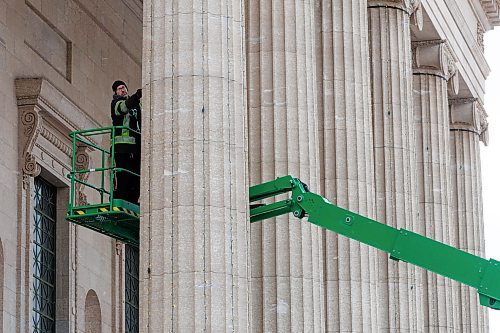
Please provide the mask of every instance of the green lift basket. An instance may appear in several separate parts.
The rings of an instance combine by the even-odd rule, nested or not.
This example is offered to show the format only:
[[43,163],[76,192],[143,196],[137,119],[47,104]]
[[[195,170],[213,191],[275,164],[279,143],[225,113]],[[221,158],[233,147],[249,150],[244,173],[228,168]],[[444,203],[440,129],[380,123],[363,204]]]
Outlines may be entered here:
[[[71,173],[67,176],[71,179],[70,192],[70,201],[67,207],[66,220],[135,246],[139,246],[139,219],[140,211],[139,206],[124,200],[113,198],[113,191],[116,181],[116,172],[127,172],[139,178],[139,175],[126,169],[116,167],[114,158],[115,148],[115,129],[125,128],[133,131],[132,129],[122,126],[112,126],[108,127],[75,131],[69,134],[72,141],[72,166]],[[87,169],[79,168],[77,162],[77,148],[82,146],[87,147],[97,152],[100,157]],[[79,200],[77,188],[81,191],[85,189],[90,189],[98,194],[90,197],[99,198],[95,202],[82,204]],[[95,142],[107,142],[107,138],[111,139],[108,150]],[[95,179],[93,182],[87,179]]]

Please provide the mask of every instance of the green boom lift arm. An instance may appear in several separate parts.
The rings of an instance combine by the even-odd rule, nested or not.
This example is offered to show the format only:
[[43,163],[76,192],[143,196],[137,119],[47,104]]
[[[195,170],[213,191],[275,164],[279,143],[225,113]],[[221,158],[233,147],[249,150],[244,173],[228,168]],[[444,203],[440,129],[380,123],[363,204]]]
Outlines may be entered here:
[[269,204],[250,204],[250,219],[251,223],[289,213],[298,218],[308,217],[309,222],[329,230],[389,253],[391,259],[407,262],[452,279],[477,289],[479,296],[480,304],[495,309],[500,310],[500,262],[492,259],[487,260],[404,229],[397,229],[341,208],[331,203],[320,195],[309,192],[307,186],[298,179],[290,176],[285,176],[272,181],[250,187],[249,198],[251,203],[257,201],[284,193],[291,192],[291,198]]

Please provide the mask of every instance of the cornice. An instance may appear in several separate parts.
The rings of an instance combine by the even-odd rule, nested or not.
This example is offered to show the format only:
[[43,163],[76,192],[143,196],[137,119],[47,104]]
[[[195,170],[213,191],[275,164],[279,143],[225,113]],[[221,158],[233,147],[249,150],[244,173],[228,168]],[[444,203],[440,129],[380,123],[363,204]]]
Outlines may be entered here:
[[[483,76],[487,77],[490,71],[490,68],[486,61],[484,54],[482,51],[478,41],[476,37],[467,29],[462,29],[461,34],[464,39],[469,51],[471,52],[473,57],[480,69]],[[449,1],[447,5],[454,20],[455,20],[458,27],[463,27],[467,26],[467,22],[462,13],[459,6],[457,5],[456,1]],[[460,45],[460,41],[457,40],[458,45]],[[474,47],[475,45],[480,47]]]
[[480,0],[481,6],[487,17],[489,22],[492,26],[496,26],[500,25],[500,0]]
[[[460,82],[466,86],[460,88],[465,92],[461,95],[473,95],[483,100],[484,96],[484,81],[490,72],[490,70],[477,39],[476,31],[477,27],[469,24],[465,18],[462,8],[460,8],[456,1],[429,0],[423,3],[424,8],[438,35],[446,38],[451,48],[455,54],[458,60],[457,66],[459,71]],[[465,93],[466,89],[470,92]]]
[[42,78],[23,78],[15,80],[15,87],[18,107],[31,105],[32,106],[37,105],[41,111],[47,114],[47,117],[51,118],[69,132],[86,128],[96,128],[101,126],[86,114],[67,97],[60,91],[56,88],[48,81]]

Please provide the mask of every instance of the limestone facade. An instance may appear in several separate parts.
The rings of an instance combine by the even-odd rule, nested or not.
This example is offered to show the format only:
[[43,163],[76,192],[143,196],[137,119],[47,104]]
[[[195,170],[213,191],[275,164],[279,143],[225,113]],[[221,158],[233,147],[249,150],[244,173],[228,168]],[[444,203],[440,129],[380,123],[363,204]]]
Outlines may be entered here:
[[[126,81],[131,90],[143,87],[140,278],[140,330],[144,332],[180,331],[299,332],[488,332],[488,317],[474,290],[404,263],[392,261],[385,254],[287,216],[249,225],[247,187],[290,173],[336,204],[398,228],[403,227],[484,257],[481,182],[480,145],[488,142],[487,114],[482,106],[489,69],[484,57],[483,34],[500,23],[500,9],[497,1],[340,0],[198,1],[134,0],[0,0],[0,137],[0,187],[4,200],[0,201],[0,332],[33,332],[35,240],[34,229],[36,179],[43,179],[56,188],[55,332],[126,332],[125,293],[126,250],[122,243],[67,223],[64,218],[69,197],[70,131],[109,125],[110,85],[116,78]],[[97,160],[96,151],[78,146],[78,168],[86,168]],[[76,201],[92,202],[97,194],[79,186]]]
[[[112,80],[118,78],[127,81],[131,88],[140,87],[142,43],[142,4],[138,1],[89,1],[43,0],[11,1],[0,1],[0,100],[2,104],[0,115],[0,187],[3,199],[0,204],[0,235],[2,250],[1,275],[1,332],[33,332],[34,252],[35,245],[34,228],[35,178],[43,178],[56,188],[56,219],[55,326],[57,332],[122,332],[124,327],[123,245],[101,235],[68,224],[65,220],[66,206],[69,201],[69,181],[66,176],[71,166],[71,143],[67,134],[72,130],[108,125]],[[81,147],[78,152],[78,161],[83,168],[95,159],[94,152]],[[78,200],[92,201],[93,192],[81,192]]]

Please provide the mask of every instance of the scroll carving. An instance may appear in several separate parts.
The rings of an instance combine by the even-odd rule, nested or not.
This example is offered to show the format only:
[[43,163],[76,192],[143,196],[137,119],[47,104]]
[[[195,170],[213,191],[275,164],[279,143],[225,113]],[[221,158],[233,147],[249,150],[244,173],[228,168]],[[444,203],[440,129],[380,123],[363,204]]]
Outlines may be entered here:
[[[89,164],[90,158],[86,146],[78,146],[76,153],[76,171],[86,170],[89,168]],[[85,186],[80,183],[76,183],[75,188],[77,196],[76,198],[78,206],[88,205],[87,197],[84,191]],[[89,176],[89,173],[80,173],[76,175],[78,180],[86,182]]]
[[476,98],[463,98],[451,99],[449,100],[450,108],[450,129],[455,130],[464,130],[475,133],[484,144],[488,146],[489,139],[487,114],[481,102]]
[[459,91],[459,78],[458,73],[457,62],[453,56],[451,55],[447,55],[448,61],[448,69],[447,78],[448,82],[449,90],[450,91],[457,95]]
[[23,110],[20,114],[20,142],[22,146],[21,166],[23,174],[31,177],[35,177],[39,175],[41,171],[41,167],[37,163],[35,156],[32,153],[34,145],[41,130],[42,124],[42,119],[41,119],[39,110],[36,106],[35,108],[28,108]]
[[489,133],[488,128],[489,124],[487,120],[488,116],[484,107],[482,104],[478,103],[478,111],[479,121],[480,141],[481,141],[487,146],[489,142]]
[[413,69],[414,74],[426,74],[439,76],[448,81],[450,89],[454,94],[458,94],[459,82],[457,72],[456,58],[445,40],[430,40],[428,41],[418,41],[412,43]]
[[[32,177],[38,176],[41,172],[49,174],[55,177],[58,184],[70,185],[70,180],[65,176],[71,168],[72,146],[71,141],[67,134],[82,127],[87,128],[96,128],[100,126],[80,108],[67,98],[64,93],[42,78],[16,78],[15,85],[18,113],[18,133],[19,171],[23,180],[23,187],[27,189]],[[77,153],[79,162],[82,168],[88,163],[88,157],[84,149]],[[86,197],[75,192],[75,200],[86,201]],[[92,144],[97,144],[92,139]],[[92,150],[87,146],[88,151]]]

